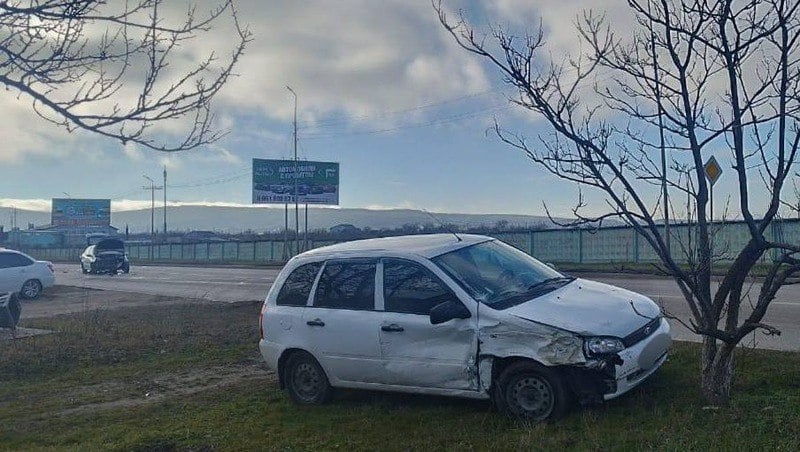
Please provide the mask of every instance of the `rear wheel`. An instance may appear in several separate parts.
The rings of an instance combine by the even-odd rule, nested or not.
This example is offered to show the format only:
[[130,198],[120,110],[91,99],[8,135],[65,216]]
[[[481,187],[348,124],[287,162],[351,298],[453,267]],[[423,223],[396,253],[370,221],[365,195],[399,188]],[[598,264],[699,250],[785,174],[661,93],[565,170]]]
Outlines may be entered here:
[[514,419],[531,422],[541,422],[549,420],[556,420],[564,416],[568,412],[570,401],[569,390],[556,370],[531,361],[520,361],[512,364],[502,371],[497,381],[494,392],[494,401],[499,411]]
[[296,352],[288,358],[284,372],[285,382],[288,393],[294,402],[303,405],[319,405],[328,401],[332,394],[332,389],[324,371],[314,357],[305,352]]
[[25,281],[20,291],[20,295],[24,298],[29,299],[35,299],[41,294],[42,288],[42,284],[37,280],[32,279]]

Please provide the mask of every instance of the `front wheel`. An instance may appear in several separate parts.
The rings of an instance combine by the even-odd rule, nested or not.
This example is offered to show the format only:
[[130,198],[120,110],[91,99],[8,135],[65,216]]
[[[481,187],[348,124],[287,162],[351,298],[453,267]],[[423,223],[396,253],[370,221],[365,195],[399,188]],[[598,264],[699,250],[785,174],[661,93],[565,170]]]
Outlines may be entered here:
[[556,420],[564,416],[568,412],[570,402],[569,391],[557,370],[529,361],[521,361],[509,365],[500,375],[495,386],[494,401],[499,411],[514,419],[531,422],[541,422],[549,420]]
[[303,352],[297,352],[290,356],[287,362],[285,370],[285,379],[287,391],[294,402],[301,405],[319,405],[328,401],[332,394],[332,389],[324,371],[317,361],[310,354]]
[[42,284],[37,280],[31,280],[25,281],[20,292],[21,296],[26,299],[35,299],[41,294],[42,288]]

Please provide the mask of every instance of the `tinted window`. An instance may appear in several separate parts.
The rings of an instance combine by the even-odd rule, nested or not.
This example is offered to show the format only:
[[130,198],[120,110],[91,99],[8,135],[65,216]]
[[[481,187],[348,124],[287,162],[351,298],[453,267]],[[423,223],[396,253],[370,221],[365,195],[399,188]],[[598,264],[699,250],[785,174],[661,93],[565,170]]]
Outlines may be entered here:
[[115,239],[105,239],[98,242],[95,246],[96,251],[110,250],[124,250],[124,244],[121,240]]
[[374,282],[376,267],[374,262],[357,261],[353,262],[343,261],[332,261],[327,263],[320,278],[316,292],[314,306],[318,307],[361,310],[370,310],[374,308]]
[[427,269],[417,263],[401,260],[384,260],[384,302],[386,311],[425,315],[429,315],[431,308],[441,303],[455,298],[454,294],[446,287],[442,281]]
[[33,261],[25,256],[17,253],[12,253],[6,252],[4,253],[0,253],[0,268],[5,268],[20,267],[27,266],[33,264]]
[[2,252],[0,252],[0,268],[7,268],[12,267],[11,262],[12,264],[12,258],[11,260],[12,253]]
[[302,265],[294,270],[289,276],[282,287],[276,301],[276,305],[304,306],[307,304],[307,300],[318,272],[321,266],[321,262]]

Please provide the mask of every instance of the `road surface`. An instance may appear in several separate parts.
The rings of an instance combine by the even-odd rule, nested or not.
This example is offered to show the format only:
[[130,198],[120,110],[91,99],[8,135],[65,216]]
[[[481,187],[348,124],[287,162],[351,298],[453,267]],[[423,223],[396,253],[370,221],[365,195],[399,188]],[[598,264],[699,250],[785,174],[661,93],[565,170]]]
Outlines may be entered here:
[[[152,266],[133,267],[130,274],[114,276],[102,275],[83,275],[77,264],[56,264],[57,284],[126,292],[204,299],[221,302],[232,302],[264,299],[279,270],[272,268],[189,267]],[[761,348],[800,351],[800,285],[793,285],[782,288],[764,321],[782,331],[782,335],[770,337],[758,332],[745,341]],[[613,274],[597,274],[580,276],[629,289],[648,296],[661,305],[665,311],[685,321],[689,319],[689,310],[675,283],[671,279],[639,275]],[[673,320],[674,335],[677,340],[698,340],[695,335]],[[759,285],[752,289],[754,294],[758,293]]]

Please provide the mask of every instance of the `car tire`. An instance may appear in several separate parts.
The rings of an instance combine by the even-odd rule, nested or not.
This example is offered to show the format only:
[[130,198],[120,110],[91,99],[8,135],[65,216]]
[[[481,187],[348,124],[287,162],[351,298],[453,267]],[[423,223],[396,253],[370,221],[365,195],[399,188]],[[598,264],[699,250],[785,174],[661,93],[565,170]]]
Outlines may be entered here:
[[86,268],[82,261],[81,264],[81,268],[82,274],[88,274],[89,272]]
[[130,268],[129,264],[125,264],[121,269],[124,274],[129,274],[130,270]]
[[293,401],[300,405],[320,405],[325,403],[331,398],[333,390],[324,371],[315,358],[306,352],[295,352],[287,360],[284,372],[284,379],[288,393]]
[[532,361],[519,361],[511,364],[502,371],[494,387],[493,400],[498,410],[512,419],[527,422],[535,423],[560,419],[568,412],[571,399],[569,390],[558,371]]
[[20,296],[23,298],[32,300],[38,298],[41,293],[42,289],[42,285],[40,281],[33,279],[24,282],[20,291]]

